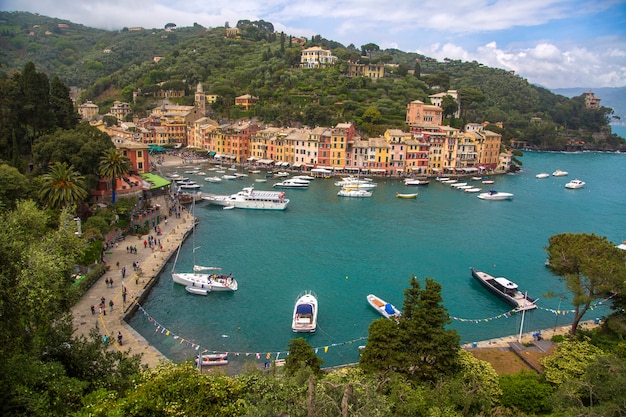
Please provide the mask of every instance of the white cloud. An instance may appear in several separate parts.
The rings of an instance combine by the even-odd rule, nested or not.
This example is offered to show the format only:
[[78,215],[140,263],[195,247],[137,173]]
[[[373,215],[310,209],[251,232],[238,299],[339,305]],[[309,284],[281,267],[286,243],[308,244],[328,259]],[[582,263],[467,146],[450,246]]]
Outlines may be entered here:
[[614,87],[624,86],[626,70],[623,59],[626,55],[626,48],[616,48],[592,50],[584,48],[572,48],[568,50],[563,50],[556,45],[549,43],[540,43],[532,47],[507,50],[498,48],[495,41],[478,47],[474,51],[469,51],[458,45],[448,43],[442,46],[435,44],[430,50],[422,53],[440,60],[445,58],[479,62],[489,66],[514,71],[532,83],[539,84],[549,88],[560,88],[576,86]]

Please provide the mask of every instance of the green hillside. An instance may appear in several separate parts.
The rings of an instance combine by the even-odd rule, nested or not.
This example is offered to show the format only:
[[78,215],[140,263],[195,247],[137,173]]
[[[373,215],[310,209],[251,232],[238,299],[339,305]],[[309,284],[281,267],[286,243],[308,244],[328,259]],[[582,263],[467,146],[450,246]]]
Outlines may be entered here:
[[[303,70],[299,68],[301,47],[291,35],[274,32],[272,23],[241,21],[237,23],[242,35],[236,39],[226,37],[226,27],[206,28],[198,25],[170,30],[125,28],[120,31],[104,31],[60,20],[22,12],[0,13],[0,62],[6,75],[30,62],[50,77],[58,76],[64,83],[84,89],[82,100],[93,100],[105,111],[115,98],[132,103],[133,91],[150,92],[160,88],[163,83],[174,83],[186,89],[188,94],[179,103],[191,104],[196,83],[202,82],[206,93],[220,95],[220,100],[213,107],[214,117],[230,119],[252,116],[276,125],[331,125],[351,120],[365,136],[377,136],[389,128],[406,128],[404,121],[406,104],[414,100],[429,102],[428,95],[451,89],[460,91],[461,119],[447,118],[445,123],[458,128],[469,122],[502,122],[505,129],[492,128],[503,135],[504,140],[519,139],[538,149],[565,149],[569,140],[584,141],[589,149],[624,149],[624,140],[611,135],[608,126],[611,109],[587,110],[581,97],[568,98],[529,84],[525,79],[500,69],[490,68],[476,62],[447,61],[441,62],[416,54],[393,49],[381,50],[374,44],[363,45],[360,49],[315,36],[303,46],[323,46],[339,58],[333,69]],[[347,76],[347,61],[386,64],[385,78],[374,80],[368,78]],[[249,113],[234,107],[234,97],[248,93],[260,98],[260,103]],[[132,105],[136,115],[144,117],[155,104],[147,97],[141,96]]]

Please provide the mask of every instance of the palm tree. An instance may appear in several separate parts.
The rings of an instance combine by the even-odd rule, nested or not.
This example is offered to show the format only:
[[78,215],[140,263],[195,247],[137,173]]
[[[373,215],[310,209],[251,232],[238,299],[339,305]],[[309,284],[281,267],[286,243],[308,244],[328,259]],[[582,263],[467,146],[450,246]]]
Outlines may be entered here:
[[112,148],[105,151],[104,155],[100,158],[99,171],[100,175],[105,178],[111,178],[112,182],[112,203],[116,203],[116,180],[129,172],[131,167],[130,159],[120,153],[118,153],[116,149]]
[[48,207],[53,208],[64,208],[85,201],[88,195],[88,191],[84,177],[65,162],[57,162],[50,167],[50,172],[42,176],[44,183],[39,193],[41,200],[45,202]]

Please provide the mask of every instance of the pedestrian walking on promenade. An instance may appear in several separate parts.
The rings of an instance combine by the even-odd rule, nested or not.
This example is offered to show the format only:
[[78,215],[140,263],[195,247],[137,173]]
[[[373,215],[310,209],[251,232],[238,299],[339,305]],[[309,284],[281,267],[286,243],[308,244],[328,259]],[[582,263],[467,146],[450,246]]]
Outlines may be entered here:
[[112,311],[114,304],[113,300],[110,300],[109,302],[110,310],[112,313]]
[[118,335],[117,336],[119,345],[121,346],[123,344],[122,341],[123,337],[120,331],[118,331]]

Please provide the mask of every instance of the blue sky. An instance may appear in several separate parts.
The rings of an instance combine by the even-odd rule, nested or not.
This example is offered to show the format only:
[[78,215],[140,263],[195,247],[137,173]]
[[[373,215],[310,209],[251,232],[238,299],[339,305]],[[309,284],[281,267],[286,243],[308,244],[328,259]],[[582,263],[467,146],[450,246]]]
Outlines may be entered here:
[[290,1],[286,0],[33,0],[2,0],[0,8],[6,11],[28,11],[104,29],[119,29],[123,27],[140,26],[147,28],[162,28],[170,21],[178,26],[190,26],[196,23],[206,27],[222,26],[227,22],[234,27],[238,20],[263,20],[273,23],[276,30],[292,35],[311,37],[318,34],[325,38],[356,47],[372,42],[383,48],[395,48],[409,52],[417,52],[439,60],[446,58],[467,61],[476,61],[488,66],[512,70],[530,82],[549,88],[584,87],[626,87],[626,0],[313,0]]

